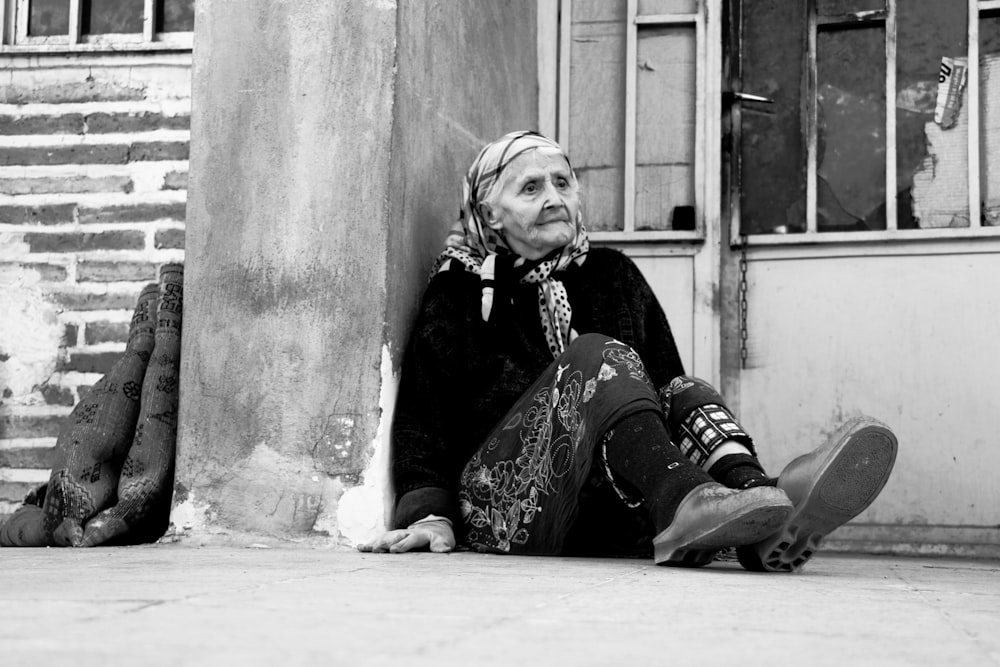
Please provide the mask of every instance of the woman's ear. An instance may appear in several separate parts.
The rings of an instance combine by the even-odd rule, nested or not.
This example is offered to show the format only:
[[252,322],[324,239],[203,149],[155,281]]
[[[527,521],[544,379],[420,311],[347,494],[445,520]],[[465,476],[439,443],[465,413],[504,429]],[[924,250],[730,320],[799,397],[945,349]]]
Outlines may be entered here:
[[479,205],[479,212],[482,219],[491,230],[498,231],[502,229],[502,225],[492,206],[486,202],[481,202]]

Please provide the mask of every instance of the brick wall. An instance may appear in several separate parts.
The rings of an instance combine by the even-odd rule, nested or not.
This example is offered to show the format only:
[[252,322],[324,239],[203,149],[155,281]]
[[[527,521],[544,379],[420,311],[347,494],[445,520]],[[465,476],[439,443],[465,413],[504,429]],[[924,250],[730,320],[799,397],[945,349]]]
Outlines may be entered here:
[[122,352],[132,308],[142,286],[157,278],[159,265],[183,260],[190,107],[190,54],[0,57],[7,73],[0,87],[0,519],[14,509],[29,489],[47,480],[59,427],[83,392],[108,370]]

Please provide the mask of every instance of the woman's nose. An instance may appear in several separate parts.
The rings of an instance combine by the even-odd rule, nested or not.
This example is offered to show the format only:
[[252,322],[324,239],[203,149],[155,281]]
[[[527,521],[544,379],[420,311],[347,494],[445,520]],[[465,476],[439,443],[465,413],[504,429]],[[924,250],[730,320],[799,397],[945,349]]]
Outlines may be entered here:
[[564,203],[561,195],[554,185],[547,181],[544,186],[544,196],[545,194],[544,204],[545,208],[562,206]]

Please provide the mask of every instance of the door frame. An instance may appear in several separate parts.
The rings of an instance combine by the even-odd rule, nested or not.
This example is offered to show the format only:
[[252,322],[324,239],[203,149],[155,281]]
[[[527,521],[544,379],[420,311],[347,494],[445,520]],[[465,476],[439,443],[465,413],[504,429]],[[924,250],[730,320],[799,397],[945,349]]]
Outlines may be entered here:
[[[722,259],[728,236],[728,221],[723,221],[723,191],[721,143],[722,139],[722,114],[723,0],[696,0],[703,13],[704,44],[696,105],[699,122],[695,144],[700,151],[699,197],[701,224],[705,235],[696,241],[642,240],[617,239],[608,243],[630,254],[644,255],[662,255],[665,259],[682,255],[692,256],[694,277],[693,352],[689,372],[719,387],[729,369],[724,370],[723,327],[725,306],[721,291],[722,275]],[[539,92],[538,109],[538,124],[540,131],[548,136],[558,137],[560,118],[568,118],[565,109],[559,109],[559,90],[569,73],[568,58],[571,35],[569,15],[572,11],[572,0],[536,0],[538,33],[537,47]]]

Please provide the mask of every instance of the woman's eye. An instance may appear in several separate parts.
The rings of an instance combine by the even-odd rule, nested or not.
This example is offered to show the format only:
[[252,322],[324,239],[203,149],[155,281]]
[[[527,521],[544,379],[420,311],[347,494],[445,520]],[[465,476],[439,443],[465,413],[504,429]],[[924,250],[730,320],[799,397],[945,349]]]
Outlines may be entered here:
[[522,192],[529,194],[534,194],[537,190],[537,186],[534,182],[529,182],[523,188]]
[[567,179],[561,178],[556,180],[557,184],[557,185],[560,189],[564,189],[568,187],[569,183]]

